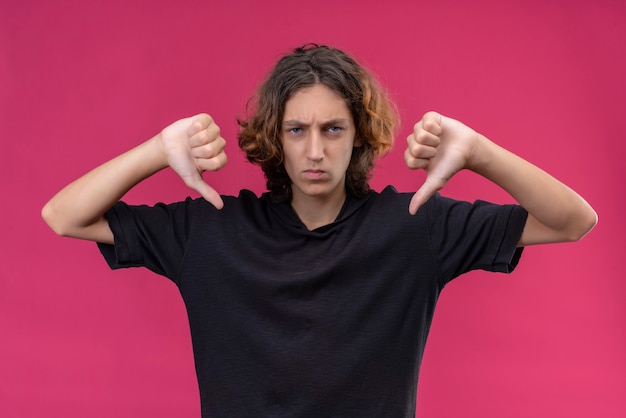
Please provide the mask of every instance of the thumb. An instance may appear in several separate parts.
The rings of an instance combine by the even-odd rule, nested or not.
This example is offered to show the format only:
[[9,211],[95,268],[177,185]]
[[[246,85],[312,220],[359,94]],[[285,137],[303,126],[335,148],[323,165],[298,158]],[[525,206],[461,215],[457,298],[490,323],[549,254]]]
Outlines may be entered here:
[[195,173],[190,176],[183,177],[183,181],[187,186],[196,191],[207,201],[212,204],[215,208],[219,210],[223,208],[224,204],[222,199],[220,195],[212,187],[207,184],[199,173]]
[[409,212],[411,215],[415,215],[420,207],[433,195],[444,187],[446,181],[442,179],[435,178],[434,176],[427,176],[426,180],[413,196],[410,202],[409,207]]

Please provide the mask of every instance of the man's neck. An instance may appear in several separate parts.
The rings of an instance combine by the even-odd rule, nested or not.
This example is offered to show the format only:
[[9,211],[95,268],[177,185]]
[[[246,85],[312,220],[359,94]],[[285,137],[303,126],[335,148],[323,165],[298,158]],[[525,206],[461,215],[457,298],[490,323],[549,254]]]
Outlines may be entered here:
[[301,221],[309,231],[329,224],[335,221],[342,208],[346,198],[345,189],[341,194],[324,199],[315,197],[305,196],[293,197],[291,204],[293,209],[296,213]]

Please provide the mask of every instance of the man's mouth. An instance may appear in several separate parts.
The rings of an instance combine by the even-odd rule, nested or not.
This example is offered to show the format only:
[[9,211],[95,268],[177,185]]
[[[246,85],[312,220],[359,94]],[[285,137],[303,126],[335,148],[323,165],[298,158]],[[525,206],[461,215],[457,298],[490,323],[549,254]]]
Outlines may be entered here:
[[320,170],[305,170],[304,173],[307,178],[312,180],[316,180],[321,178],[324,176],[325,172],[326,171]]

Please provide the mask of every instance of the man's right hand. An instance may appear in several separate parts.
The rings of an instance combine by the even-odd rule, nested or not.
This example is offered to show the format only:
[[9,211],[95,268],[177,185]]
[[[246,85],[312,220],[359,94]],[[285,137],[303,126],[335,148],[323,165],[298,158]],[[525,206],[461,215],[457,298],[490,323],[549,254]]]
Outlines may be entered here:
[[179,120],[164,129],[159,135],[167,163],[182,179],[187,186],[196,191],[206,200],[218,209],[223,209],[223,201],[218,193],[204,181],[201,174],[205,171],[218,171],[226,164],[227,158],[224,151],[225,141],[220,134],[220,129],[208,114],[200,114],[195,116]]

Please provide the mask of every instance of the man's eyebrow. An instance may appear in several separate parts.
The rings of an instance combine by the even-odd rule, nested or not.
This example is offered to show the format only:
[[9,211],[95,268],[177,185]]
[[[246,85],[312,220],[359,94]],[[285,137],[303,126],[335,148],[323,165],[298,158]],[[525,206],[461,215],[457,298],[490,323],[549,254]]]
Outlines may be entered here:
[[341,125],[348,124],[348,119],[342,118],[338,118],[336,119],[332,119],[324,122],[323,125],[326,126],[337,125]]
[[[322,126],[340,125],[344,124],[348,124],[348,119],[344,118],[338,118],[336,119],[331,119],[322,123]],[[289,120],[283,121],[282,125],[285,126],[309,126],[309,124],[304,122],[299,121],[294,119],[295,120]]]
[[296,120],[285,120],[287,121],[283,121],[282,125],[287,126],[303,126],[308,125],[303,122]]

